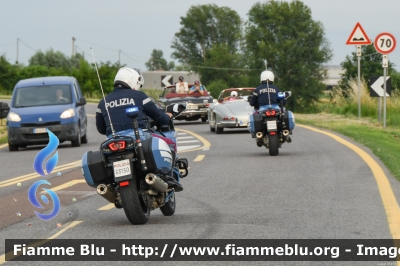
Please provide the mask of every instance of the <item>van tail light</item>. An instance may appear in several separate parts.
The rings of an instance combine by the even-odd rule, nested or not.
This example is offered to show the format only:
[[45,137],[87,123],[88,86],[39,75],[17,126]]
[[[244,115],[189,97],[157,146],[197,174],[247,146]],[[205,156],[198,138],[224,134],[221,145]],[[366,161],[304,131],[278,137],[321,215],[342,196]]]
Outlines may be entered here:
[[126,141],[120,140],[122,141],[117,141],[109,143],[108,145],[109,149],[113,152],[119,151],[123,151],[126,147]]
[[275,116],[276,115],[276,111],[274,110],[268,110],[264,113],[268,116]]

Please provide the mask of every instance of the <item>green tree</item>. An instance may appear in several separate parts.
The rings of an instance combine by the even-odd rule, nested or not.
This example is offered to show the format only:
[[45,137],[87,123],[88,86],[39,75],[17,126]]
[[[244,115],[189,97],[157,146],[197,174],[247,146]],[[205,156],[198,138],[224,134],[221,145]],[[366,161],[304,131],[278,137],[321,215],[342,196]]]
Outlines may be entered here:
[[0,93],[9,94],[12,92],[13,88],[18,81],[17,69],[21,67],[18,65],[13,65],[8,61],[4,55],[3,55],[1,56],[0,57]]
[[[360,62],[360,80],[368,84],[370,76],[383,76],[382,59],[382,55],[377,52],[373,45],[362,45],[362,56]],[[358,58],[355,51],[351,56],[346,56],[346,60],[341,63],[341,66],[344,71],[339,82],[339,86],[341,90],[342,95],[346,97],[351,93],[350,81],[358,78]],[[394,64],[389,61],[388,70],[388,76],[392,75],[392,87],[396,88],[400,88],[400,82],[398,74],[394,68]]]
[[[239,68],[237,55],[240,45],[242,28],[242,23],[240,17],[237,12],[227,7],[219,7],[214,4],[203,5],[191,6],[185,16],[181,18],[181,29],[176,33],[171,46],[174,50],[172,57],[176,59],[181,63],[188,66],[192,70],[199,73],[203,84],[207,84],[215,80],[220,79],[219,75],[225,71],[217,71],[212,68]],[[224,56],[218,53],[222,52]]]
[[148,62],[145,63],[146,67],[151,71],[156,70],[163,70],[168,71],[173,70],[175,66],[174,62],[169,62],[168,64],[166,59],[164,59],[162,50],[153,49],[151,56],[151,57]]
[[[251,9],[248,14],[249,19],[246,24],[245,31],[245,53],[247,56],[249,66],[254,69],[263,69],[264,65],[263,60],[268,60],[268,65],[273,71],[275,75],[275,83],[283,90],[291,90],[294,95],[288,99],[288,107],[294,111],[306,111],[311,109],[314,103],[322,92],[325,87],[322,83],[325,74],[323,64],[330,60],[332,53],[325,35],[323,25],[319,22],[313,20],[310,8],[300,1],[296,0],[289,2],[271,0],[264,3],[256,3]],[[259,78],[260,72],[251,72],[251,81],[259,83]]]
[[79,68],[79,64],[81,60],[82,58],[83,60],[83,55],[78,53],[71,57],[68,57],[61,52],[60,51],[56,51],[56,52],[52,49],[48,49],[45,53],[41,51],[40,50],[33,55],[29,60],[29,66],[42,66],[58,68],[62,68],[69,69],[73,67],[78,68]]

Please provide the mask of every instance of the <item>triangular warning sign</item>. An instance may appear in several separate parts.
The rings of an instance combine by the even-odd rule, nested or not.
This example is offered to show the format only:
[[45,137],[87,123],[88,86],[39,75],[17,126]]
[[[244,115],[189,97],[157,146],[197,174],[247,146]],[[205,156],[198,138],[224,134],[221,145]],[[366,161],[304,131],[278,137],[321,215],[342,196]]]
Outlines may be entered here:
[[363,29],[360,23],[358,22],[352,32],[346,43],[348,45],[370,45],[371,43],[371,41]]

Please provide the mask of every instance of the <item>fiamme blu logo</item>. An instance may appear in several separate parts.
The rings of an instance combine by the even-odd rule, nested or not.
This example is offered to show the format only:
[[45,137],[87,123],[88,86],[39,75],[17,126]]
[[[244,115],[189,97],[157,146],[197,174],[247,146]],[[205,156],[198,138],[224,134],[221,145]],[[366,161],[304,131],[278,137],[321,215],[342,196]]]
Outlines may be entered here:
[[[47,131],[49,138],[49,142],[47,146],[38,152],[34,160],[33,167],[36,172],[40,175],[45,177],[51,173],[57,164],[58,160],[58,151],[55,151],[59,144],[59,140],[51,131],[47,129]],[[42,188],[50,197],[53,204],[53,209],[51,213],[45,214],[35,211],[34,212],[40,219],[45,220],[49,220],[55,217],[59,213],[60,207],[60,201],[58,195],[53,191],[49,189]],[[44,209],[37,197],[37,190],[40,185],[51,185],[51,183],[46,180],[40,180],[31,185],[28,191],[28,198],[33,206],[39,209]],[[46,195],[41,195],[41,199],[45,204],[49,204],[49,200]],[[54,155],[48,158],[54,151]]]

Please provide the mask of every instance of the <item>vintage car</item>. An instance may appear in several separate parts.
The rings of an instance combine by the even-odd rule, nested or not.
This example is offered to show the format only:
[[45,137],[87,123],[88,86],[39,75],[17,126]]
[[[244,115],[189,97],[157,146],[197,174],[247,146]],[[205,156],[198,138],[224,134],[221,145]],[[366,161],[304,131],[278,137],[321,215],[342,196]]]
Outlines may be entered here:
[[[256,88],[229,88],[231,89],[226,89],[221,92],[218,98],[214,100],[212,105],[209,106],[208,111],[208,119],[211,132],[215,132],[219,134],[223,133],[224,128],[248,128],[248,123],[249,115],[253,113],[254,108],[250,106],[247,100],[248,96],[252,95],[255,89]],[[238,96],[235,98],[230,96],[233,91],[236,91]]]
[[193,121],[201,119],[203,123],[207,121],[207,109],[209,105],[213,103],[213,99],[211,95],[207,91],[205,87],[203,86],[205,92],[202,96],[199,92],[189,93],[190,88],[195,85],[189,83],[186,87],[186,91],[178,92],[176,89],[176,85],[166,86],[161,96],[160,94],[159,101],[165,106],[183,101],[187,102],[187,106],[185,111],[180,114],[175,120],[180,120]]

